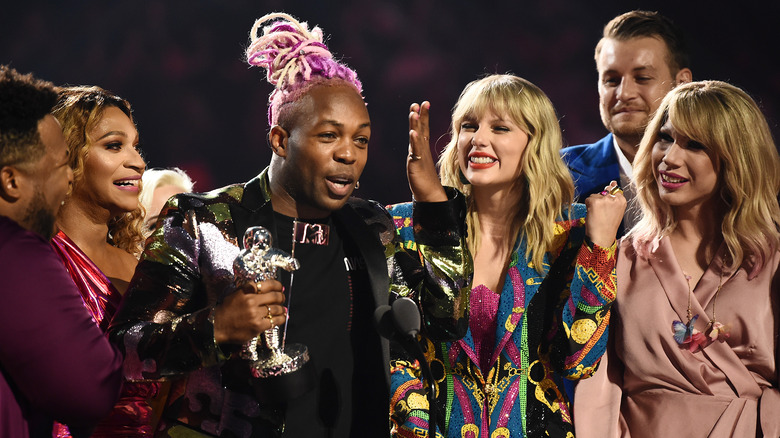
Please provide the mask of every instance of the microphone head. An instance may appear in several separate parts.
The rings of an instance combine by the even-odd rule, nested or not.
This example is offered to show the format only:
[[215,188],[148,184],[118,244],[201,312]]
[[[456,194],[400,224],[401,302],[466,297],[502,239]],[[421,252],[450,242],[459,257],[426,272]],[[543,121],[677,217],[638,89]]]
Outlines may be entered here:
[[396,328],[392,312],[392,307],[389,305],[381,305],[375,309],[374,318],[375,323],[378,332],[381,336],[391,340],[396,338],[398,336],[398,332]]
[[396,328],[402,335],[410,337],[415,337],[420,330],[421,326],[421,315],[416,303],[411,299],[407,297],[400,297],[392,303],[392,313]]

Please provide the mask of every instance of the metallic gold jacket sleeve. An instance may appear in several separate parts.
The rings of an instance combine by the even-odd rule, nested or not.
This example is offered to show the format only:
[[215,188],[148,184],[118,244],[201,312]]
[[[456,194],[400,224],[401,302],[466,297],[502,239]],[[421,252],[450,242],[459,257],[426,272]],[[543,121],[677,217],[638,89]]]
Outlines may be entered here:
[[214,303],[203,290],[204,286],[199,273],[197,262],[201,244],[197,220],[193,211],[182,209],[172,200],[163,224],[150,238],[130,286],[117,313],[112,321],[109,331],[110,337],[125,352],[125,374],[130,379],[148,379],[181,374],[218,363],[222,355],[214,339],[212,314]]
[[421,309],[423,317],[423,329],[429,338],[438,341],[452,341],[464,336],[468,327],[468,306],[473,267],[471,256],[466,243],[466,228],[465,224],[466,204],[464,196],[455,189],[447,188],[448,201],[437,203],[423,203],[419,202],[400,204],[388,207],[397,228],[396,252],[391,264],[391,292],[399,296],[408,296],[416,300]]

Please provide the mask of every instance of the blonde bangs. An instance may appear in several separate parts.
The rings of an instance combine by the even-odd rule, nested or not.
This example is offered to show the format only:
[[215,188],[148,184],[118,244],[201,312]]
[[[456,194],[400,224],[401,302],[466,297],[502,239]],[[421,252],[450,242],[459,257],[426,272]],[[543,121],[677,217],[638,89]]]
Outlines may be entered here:
[[741,89],[721,81],[700,81],[681,85],[670,92],[662,102],[646,131],[634,162],[634,177],[644,218],[630,233],[641,256],[649,256],[646,244],[657,241],[675,228],[676,221],[669,206],[661,201],[653,172],[651,153],[661,127],[668,118],[676,131],[692,140],[699,142],[709,150],[718,173],[720,196],[727,210],[723,219],[721,231],[728,250],[730,268],[735,269],[744,264],[751,274],[756,274],[780,243],[780,208],[777,201],[777,194],[780,190],[780,159],[765,118],[753,99]]
[[[513,75],[492,75],[467,84],[453,110],[450,141],[439,158],[440,179],[444,185],[455,187],[468,196],[471,192],[469,184],[463,183],[458,158],[457,144],[461,123],[466,119],[479,117],[490,111],[501,117],[508,117],[529,136],[529,140],[521,162],[522,172],[517,182],[518,189],[523,191],[521,202],[512,218],[512,235],[508,236],[508,244],[513,246],[518,235],[522,233],[528,241],[526,257],[530,258],[537,270],[542,271],[544,254],[552,248],[555,223],[569,207],[573,201],[574,189],[572,178],[560,155],[562,144],[562,135],[554,108],[548,97],[531,82]],[[467,219],[469,246],[473,253],[479,245],[479,217],[470,202]]]

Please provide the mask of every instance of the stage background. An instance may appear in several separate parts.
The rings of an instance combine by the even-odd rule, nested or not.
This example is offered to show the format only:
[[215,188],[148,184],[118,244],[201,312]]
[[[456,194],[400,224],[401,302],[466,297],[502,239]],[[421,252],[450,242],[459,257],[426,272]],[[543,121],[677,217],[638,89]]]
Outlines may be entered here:
[[432,133],[437,153],[446,143],[450,109],[466,83],[486,73],[514,73],[535,82],[548,94],[557,109],[567,145],[593,142],[606,134],[599,118],[593,50],[605,23],[615,15],[635,8],[658,10],[683,27],[691,47],[694,79],[723,79],[746,89],[761,105],[777,140],[780,120],[780,73],[778,59],[780,7],[777,2],[615,1],[590,2],[569,0],[518,1],[411,0],[395,1],[365,0],[335,2],[288,0],[250,1],[245,0],[91,1],[5,3],[0,10],[0,62],[59,84],[96,84],[116,92],[132,103],[149,167],[180,166],[196,179],[196,190],[202,191],[251,178],[268,163],[266,104],[271,87],[264,80],[263,69],[249,68],[242,57],[254,19],[273,11],[285,11],[324,29],[330,49],[356,70],[363,82],[372,122],[369,161],[356,194],[388,204],[410,199],[404,168],[407,145],[407,118],[410,102],[432,101]]

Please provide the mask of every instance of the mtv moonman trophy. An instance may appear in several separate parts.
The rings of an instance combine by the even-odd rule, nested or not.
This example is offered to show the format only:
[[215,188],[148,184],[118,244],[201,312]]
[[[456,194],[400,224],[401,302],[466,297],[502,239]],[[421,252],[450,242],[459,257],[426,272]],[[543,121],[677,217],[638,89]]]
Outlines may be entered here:
[[[276,404],[291,400],[309,391],[314,385],[314,370],[310,362],[307,348],[300,344],[280,345],[279,326],[274,325],[242,347],[241,357],[251,362],[250,371],[253,377],[252,381],[258,400],[263,403]],[[234,261],[235,286],[239,287],[249,282],[258,282],[268,279],[276,278],[278,267],[291,272],[300,268],[299,262],[292,256],[271,246],[272,242],[271,234],[264,227],[256,226],[247,229],[244,236],[244,248]],[[263,342],[259,345],[261,337]]]

